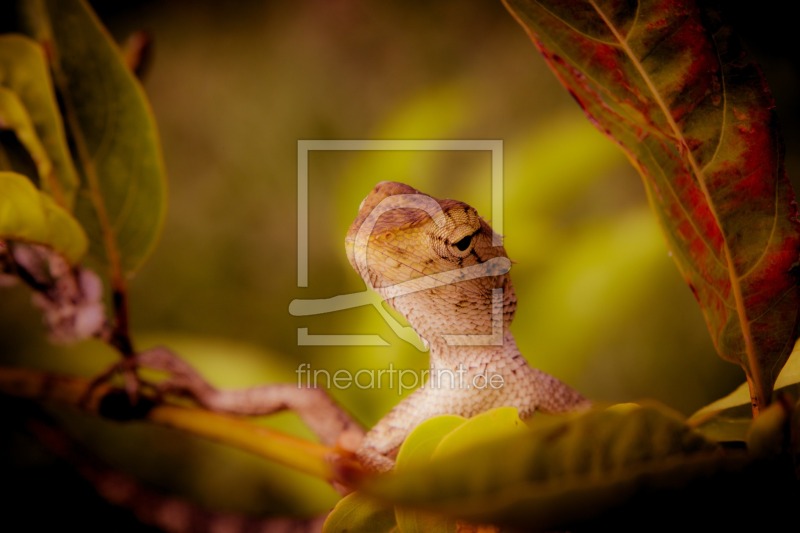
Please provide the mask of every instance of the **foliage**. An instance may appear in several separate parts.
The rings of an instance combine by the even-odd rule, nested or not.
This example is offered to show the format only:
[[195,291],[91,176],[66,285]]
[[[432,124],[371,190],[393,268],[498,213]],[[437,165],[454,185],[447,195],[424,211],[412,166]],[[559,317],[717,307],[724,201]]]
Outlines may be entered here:
[[736,39],[713,16],[689,2],[647,2],[639,6],[579,0],[574,2],[507,2],[511,11],[527,31],[555,73],[602,132],[618,142],[640,172],[651,203],[665,231],[674,260],[699,301],[720,357],[741,364],[749,381],[755,410],[767,405],[774,381],[790,352],[796,332],[800,296],[794,272],[800,246],[795,200],[784,167],[772,98],[757,66],[747,61]]
[[[656,404],[601,406],[579,415],[521,421],[514,410],[502,407],[467,420],[453,416],[434,418],[416,428],[398,453],[396,471],[384,476],[362,473],[345,450],[263,427],[259,421],[217,413],[184,397],[165,397],[145,387],[132,407],[125,390],[102,380],[95,383],[28,369],[0,369],[0,389],[6,396],[77,407],[94,416],[163,425],[268,459],[309,475],[356,490],[340,500],[323,526],[328,531],[494,531],[506,527],[543,530],[611,523],[633,525],[638,508],[686,521],[699,495],[708,494],[706,517],[725,512],[724,504],[741,504],[759,484],[754,502],[783,502],[797,495],[798,409],[792,397],[800,380],[795,345],[800,293],[794,276],[800,239],[793,193],[786,178],[771,96],[756,66],[744,59],[735,39],[713,14],[685,1],[653,0],[639,4],[589,1],[556,2],[505,0],[509,11],[524,27],[555,73],[599,129],[618,143],[638,170],[678,268],[694,292],[720,357],[743,366],[748,385],[686,419]],[[76,336],[101,338],[125,361],[137,354],[127,321],[128,279],[143,266],[158,239],[165,215],[166,185],[155,121],[143,91],[114,43],[83,0],[19,2],[20,31],[0,37],[0,127],[14,134],[0,145],[0,267],[37,291],[46,317],[88,292],[85,272],[97,272],[106,288],[105,321],[87,329],[85,315],[76,313],[70,326]],[[42,250],[44,276],[39,276],[26,250]],[[458,94],[444,91],[443,101],[457,108]],[[144,370],[134,378],[164,384]],[[57,257],[65,258],[68,270],[53,269]],[[778,511],[760,524],[785,516]],[[60,287],[69,280],[72,292]]]
[[154,121],[142,89],[123,61],[115,44],[92,13],[81,2],[38,1],[23,3],[25,23],[31,36],[47,50],[51,60],[53,81],[63,102],[64,125],[75,148],[75,164],[80,170],[81,180],[73,211],[89,235],[92,260],[105,269],[110,282],[121,283],[138,269],[154,246],[162,226],[166,201],[164,169]]
[[82,228],[70,213],[56,203],[52,197],[36,189],[26,176],[12,172],[0,172],[0,230],[5,238],[44,245],[61,254],[71,262],[77,262],[87,250],[87,238]]
[[[467,421],[455,421],[450,417],[436,418],[420,425],[405,442],[398,457],[397,472],[384,479],[376,479],[361,488],[364,495],[395,503],[397,521],[401,531],[451,531],[456,526],[422,513],[438,513],[479,523],[492,523],[516,527],[529,527],[531,523],[542,530],[579,524],[626,501],[631,494],[664,491],[686,476],[699,472],[712,473],[744,461],[744,455],[721,455],[715,444],[689,428],[681,420],[662,408],[622,404],[566,419],[551,420],[526,429],[513,409],[503,408],[486,412]],[[328,520],[332,531],[340,516],[366,512],[363,501],[355,497],[339,504]],[[429,524],[421,530],[406,526],[410,513],[418,524],[427,518]]]

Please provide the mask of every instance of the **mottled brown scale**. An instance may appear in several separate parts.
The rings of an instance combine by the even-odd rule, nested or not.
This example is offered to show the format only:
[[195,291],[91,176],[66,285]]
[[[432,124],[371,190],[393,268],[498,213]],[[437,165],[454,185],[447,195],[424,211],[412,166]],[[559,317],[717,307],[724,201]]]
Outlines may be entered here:
[[[589,403],[578,393],[552,376],[530,367],[520,353],[509,329],[516,307],[516,298],[509,273],[498,271],[498,264],[509,265],[506,253],[490,227],[470,205],[459,201],[434,199],[405,184],[381,181],[364,200],[346,238],[347,254],[351,264],[364,280],[404,317],[430,348],[431,375],[453,375],[461,370],[462,379],[433,380],[400,403],[367,434],[358,454],[365,465],[377,470],[389,470],[393,464],[392,457],[411,429],[430,417],[445,414],[471,416],[494,407],[513,406],[526,418],[536,410],[559,412],[588,407]],[[487,389],[473,386],[473,379],[481,376],[499,375],[503,387]],[[492,325],[494,289],[502,290],[494,316],[499,317]],[[471,340],[487,338],[494,333],[491,341],[475,343]],[[479,272],[480,276],[464,279],[465,274]],[[399,286],[406,291],[393,296]],[[438,280],[439,286],[430,286],[431,280]]]

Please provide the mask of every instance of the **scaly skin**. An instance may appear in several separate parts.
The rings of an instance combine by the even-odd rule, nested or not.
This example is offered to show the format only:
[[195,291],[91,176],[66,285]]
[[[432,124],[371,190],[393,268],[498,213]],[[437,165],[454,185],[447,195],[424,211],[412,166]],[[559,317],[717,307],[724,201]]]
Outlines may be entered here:
[[351,264],[367,283],[404,317],[430,348],[430,379],[425,385],[399,404],[367,433],[357,454],[366,467],[381,471],[392,469],[394,462],[392,458],[410,431],[421,422],[436,415],[453,414],[469,417],[495,407],[515,406],[523,418],[531,416],[536,410],[555,413],[587,408],[590,404],[584,397],[554,377],[529,366],[519,351],[509,329],[516,307],[516,299],[508,271],[510,263],[498,237],[470,205],[452,200],[437,200],[401,183],[382,182],[365,198],[346,238],[346,250]]

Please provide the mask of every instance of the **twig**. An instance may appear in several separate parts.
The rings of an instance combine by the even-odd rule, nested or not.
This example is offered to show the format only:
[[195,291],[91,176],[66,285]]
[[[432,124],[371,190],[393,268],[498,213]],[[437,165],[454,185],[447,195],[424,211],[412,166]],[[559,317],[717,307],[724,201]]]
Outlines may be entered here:
[[89,413],[121,421],[135,420],[176,429],[247,451],[341,486],[350,486],[361,473],[360,466],[348,450],[309,441],[255,424],[239,416],[213,412],[203,409],[171,404],[143,389],[139,403],[132,405],[126,392],[107,383],[96,385],[88,399],[85,394],[91,383],[85,378],[57,375],[30,369],[0,368],[0,392],[15,397],[44,402],[53,402],[81,409]]
[[165,347],[157,347],[139,354],[135,359],[142,366],[167,372],[172,376],[157,386],[161,394],[175,394],[188,397],[211,411],[249,416],[266,415],[285,410],[295,411],[316,435],[327,445],[338,443],[348,449],[357,446],[364,434],[363,428],[357,423],[322,389],[302,387],[291,384],[273,384],[235,390],[221,390],[214,387],[204,379],[202,375],[181,358]]

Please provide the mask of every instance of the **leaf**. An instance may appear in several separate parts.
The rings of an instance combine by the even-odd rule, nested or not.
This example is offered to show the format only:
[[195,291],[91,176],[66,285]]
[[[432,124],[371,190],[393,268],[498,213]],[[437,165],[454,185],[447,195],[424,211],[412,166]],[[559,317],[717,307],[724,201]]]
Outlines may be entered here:
[[715,416],[694,426],[696,430],[703,434],[706,437],[717,442],[724,443],[744,443],[753,420],[752,413],[749,409],[735,409],[720,416]]
[[[417,426],[404,441],[398,453],[395,471],[418,471],[427,467],[435,457],[444,456],[461,451],[525,428],[515,408],[501,407],[477,415],[469,419],[454,415],[443,415],[425,421]],[[393,512],[398,530],[404,533],[452,532],[475,527],[440,514],[434,510],[423,511],[416,508],[408,508],[377,502],[357,492],[358,496],[347,502],[341,502],[334,511],[338,531],[370,523],[366,517],[387,512]],[[364,531],[371,531],[368,526]]]
[[431,456],[431,460],[448,456],[512,434],[520,432],[526,428],[525,423],[520,419],[517,408],[512,407],[498,407],[476,415],[455,427],[446,435],[442,438]]
[[48,247],[61,254],[72,264],[76,263],[86,251],[88,244],[86,236],[77,221],[64,209],[55,203],[53,199],[36,189],[27,177],[13,172],[0,172],[0,239],[18,240],[40,244]]
[[[14,131],[18,141],[27,152],[27,156],[31,158],[35,164],[38,174],[32,178],[38,182],[52,174],[52,164],[48,155],[37,135],[29,115],[16,93],[0,85],[0,128]],[[4,163],[4,170],[11,170],[17,170],[9,164]],[[60,188],[56,194],[60,196]],[[8,146],[3,148],[8,151]]]
[[522,25],[562,84],[569,90],[593,123],[621,146],[641,175],[651,204],[663,228],[675,262],[699,302],[716,348],[722,358],[741,365],[747,376],[754,405],[762,407],[768,403],[776,375],[787,358],[796,335],[800,297],[794,272],[800,249],[796,204],[785,170],[772,97],[758,68],[744,57],[737,42],[712,13],[702,12],[688,0],[663,0],[614,2],[595,0],[503,0],[511,13]]
[[[733,440],[744,441],[747,433],[753,420],[749,413],[741,408],[750,403],[747,383],[742,383],[738,388],[726,396],[711,403],[695,412],[689,419],[689,423],[701,431],[706,435],[717,440]],[[792,388],[797,389],[800,385],[800,341],[798,341],[775,382],[775,390],[782,390]]]
[[428,463],[442,440],[447,435],[466,422],[466,418],[455,415],[442,415],[427,420],[415,427],[405,440],[399,450],[396,460],[396,469],[404,469],[419,465],[423,465]]
[[725,468],[734,468],[745,461],[741,455],[723,456],[718,454],[717,446],[693,430],[672,413],[653,406],[637,407],[626,406],[618,409],[593,410],[577,416],[557,417],[538,428],[510,432],[503,436],[438,458],[427,465],[397,471],[387,476],[368,480],[362,487],[363,493],[406,507],[439,512],[452,517],[471,521],[545,530],[562,527],[599,516],[628,501],[632,495],[653,494],[652,502],[659,502],[658,490],[670,490]]
[[[423,466],[437,459],[461,452],[523,430],[526,426],[520,418],[517,409],[512,407],[500,407],[476,415],[466,420],[460,416],[447,415],[428,420],[416,428],[405,441],[398,454],[397,471],[403,471],[416,465]],[[403,533],[454,532],[459,530],[459,523],[453,518],[449,518],[438,513],[425,512],[417,509],[398,506],[395,509],[398,526]]]
[[91,258],[108,266],[114,285],[124,284],[123,278],[138,269],[154,247],[162,226],[165,211],[166,191],[163,165],[155,123],[142,88],[128,69],[114,43],[85,2],[78,0],[42,0],[21,3],[26,23],[35,37],[51,53],[54,79],[64,104],[66,123],[77,154],[76,160],[83,179],[76,206],[76,215],[89,234]]
[[787,361],[781,370],[775,382],[775,388],[778,389],[796,385],[800,383],[800,339],[795,344],[793,349]]
[[68,148],[62,120],[58,108],[44,52],[38,43],[22,35],[0,35],[0,127],[14,130],[21,144],[26,148],[37,167],[39,182],[42,189],[68,210],[72,209],[78,185],[78,178]]
[[[398,453],[396,464],[396,469],[400,471],[419,466],[427,465],[436,451],[443,439],[460,427],[468,423],[466,419],[460,416],[452,415],[443,415],[428,420],[415,427],[403,443]],[[401,507],[394,508],[396,521],[400,531],[404,533],[421,532],[455,532],[457,527],[455,521],[434,513],[425,512]]]
[[350,532],[363,532],[367,533],[393,532],[397,531],[393,509],[381,504],[357,492],[348,495],[338,502],[325,521],[322,529],[323,533]]
[[[699,422],[719,412],[732,408],[748,404],[750,399],[747,393],[747,383],[742,383],[739,387],[726,396],[711,403],[695,412],[690,418],[690,423]],[[795,344],[793,349],[776,380],[775,385],[776,390],[794,386],[800,384],[800,339]]]
[[[475,416],[470,419],[454,415],[443,415],[425,421],[417,426],[404,441],[398,453],[395,471],[417,471],[426,468],[434,456],[447,455],[525,427],[514,408],[498,408]],[[380,520],[381,528],[390,526],[388,514],[392,515],[391,525],[403,533],[454,532],[468,526],[433,510],[422,511],[416,508],[397,507],[371,499],[362,493],[358,492],[347,497],[338,504],[326,522],[324,531],[376,531],[385,529],[372,529],[373,520]]]
[[743,383],[732,392],[724,397],[717,400],[695,412],[690,418],[689,422],[695,424],[699,424],[715,414],[730,408],[746,405],[750,402],[749,389],[747,382]]

